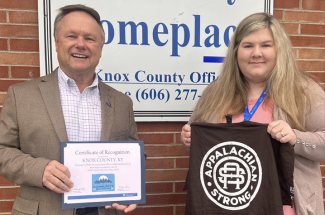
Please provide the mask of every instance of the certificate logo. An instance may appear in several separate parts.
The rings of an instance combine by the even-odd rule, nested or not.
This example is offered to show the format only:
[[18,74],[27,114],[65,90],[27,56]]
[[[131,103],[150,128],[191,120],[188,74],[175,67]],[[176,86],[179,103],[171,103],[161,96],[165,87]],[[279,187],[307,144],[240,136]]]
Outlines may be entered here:
[[113,174],[93,174],[92,177],[92,191],[95,192],[102,192],[111,191],[115,191],[115,175]]
[[211,148],[205,155],[201,164],[200,175],[203,188],[208,198],[221,208],[229,210],[240,210],[246,208],[255,197],[260,187],[262,176],[262,169],[260,160],[255,151],[251,147],[239,142],[223,142]]

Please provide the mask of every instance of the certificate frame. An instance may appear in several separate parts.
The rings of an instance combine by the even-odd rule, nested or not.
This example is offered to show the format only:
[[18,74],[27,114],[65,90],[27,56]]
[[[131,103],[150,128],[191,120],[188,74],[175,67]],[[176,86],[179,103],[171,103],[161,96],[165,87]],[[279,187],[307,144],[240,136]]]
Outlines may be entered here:
[[[143,141],[108,141],[74,142],[71,141],[67,142],[61,142],[61,163],[69,168],[71,174],[71,178],[74,183],[74,187],[68,192],[62,194],[62,209],[82,208],[91,207],[97,207],[111,205],[114,203],[125,205],[134,204],[142,204],[146,203],[145,181],[145,160],[144,145]],[[128,174],[122,172],[132,167],[133,163],[123,163],[119,164],[117,160],[115,161],[117,155],[128,161],[133,161],[134,157],[139,160],[134,161],[137,171],[140,167],[140,173],[131,176],[142,187],[140,188],[133,186],[133,190],[135,189],[140,192],[129,192],[125,189],[116,183],[115,178],[116,177],[122,178],[118,175]],[[77,187],[85,185],[80,185],[80,181],[89,185],[89,174],[92,178],[91,192],[88,186],[86,190],[84,190]],[[81,169],[88,169],[86,172],[86,176],[80,175],[86,179],[77,179],[78,172]],[[111,166],[97,167],[96,164],[97,160],[102,161],[99,165],[120,165],[115,169],[109,169]],[[83,165],[84,163],[76,164],[79,162],[71,160],[76,157],[90,163]],[[99,178],[94,183],[94,177],[98,176],[102,174],[106,182]],[[115,188],[112,192],[103,189],[104,186]],[[98,191],[93,191],[94,187],[96,188],[96,183],[100,183],[97,187],[104,190]],[[106,164],[107,160],[116,163],[110,164]],[[123,177],[123,180],[128,180],[127,177]],[[113,173],[111,172],[117,170],[118,172]],[[70,153],[75,150],[74,154]],[[93,165],[96,167],[88,167]],[[112,179],[106,177],[114,177]],[[80,192],[80,194],[76,194],[76,192]],[[121,152],[130,152],[128,153],[123,153]],[[96,168],[102,168],[97,170]]]

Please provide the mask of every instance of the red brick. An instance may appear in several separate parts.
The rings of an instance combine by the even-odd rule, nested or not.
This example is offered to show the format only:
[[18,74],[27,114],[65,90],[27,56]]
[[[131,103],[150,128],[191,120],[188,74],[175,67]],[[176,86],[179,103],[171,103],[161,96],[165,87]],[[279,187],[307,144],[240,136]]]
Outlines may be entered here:
[[273,16],[275,16],[280,22],[283,18],[283,10],[274,10],[273,12]]
[[40,68],[38,67],[32,67],[16,66],[12,66],[11,69],[11,76],[14,78],[35,78],[40,77]]
[[184,215],[185,213],[185,206],[176,206],[176,215]]
[[2,24],[4,25],[0,25],[0,37],[13,37],[11,36],[20,37],[38,37],[38,27],[37,25],[33,26],[27,25],[14,25]]
[[174,159],[172,158],[159,158],[154,159],[147,159],[145,163],[146,165],[146,169],[164,169],[173,168],[174,166]]
[[[0,105],[3,105],[5,100],[6,94],[2,93],[0,95]],[[0,179],[0,187],[1,185],[1,177]]]
[[38,22],[38,13],[33,11],[10,11],[9,14],[9,22],[12,23],[30,23],[37,24]]
[[306,61],[298,60],[297,62],[300,67],[305,71],[325,71],[325,62],[323,61]]
[[323,166],[320,167],[322,176],[324,176],[325,174],[325,167]]
[[325,49],[306,49],[303,48],[299,49],[299,59],[325,59]]
[[3,92],[8,90],[9,86],[11,86],[11,85],[23,82],[24,81],[18,80],[0,80],[0,91],[4,91]]
[[22,0],[24,1],[18,0],[9,0],[11,1],[5,0],[1,0],[0,3],[0,8],[20,9],[33,9],[37,10],[38,8],[38,1],[36,0]]
[[322,83],[325,83],[325,73],[323,72],[310,72],[311,75],[316,78],[316,80]]
[[5,23],[6,21],[6,11],[0,11],[0,23]]
[[146,198],[146,205],[150,205],[165,204],[185,204],[186,200],[186,195],[185,193],[183,194],[167,194],[151,195],[147,195]]
[[173,192],[173,183],[167,182],[165,183],[146,183],[146,191],[147,195],[149,193],[169,193]]
[[302,3],[302,8],[308,10],[317,10],[324,11],[325,9],[325,1],[323,0],[303,0]]
[[19,65],[39,65],[39,54],[37,53],[7,53],[5,52],[1,53],[0,51],[0,64],[4,64]]
[[293,9],[298,9],[299,7],[299,1],[301,0],[288,0],[290,1],[284,0],[286,1],[281,0],[278,0],[274,1],[274,8],[280,9],[278,8]]
[[301,24],[301,34],[318,35],[325,35],[325,25],[309,24]]
[[8,48],[7,41],[9,40],[5,39],[0,39],[0,50],[8,50]]
[[0,212],[11,212],[13,204],[13,201],[0,201]]
[[285,19],[286,21],[303,22],[311,22],[320,23],[324,23],[325,14],[321,12],[312,12],[290,11],[286,11],[285,14]]
[[175,191],[176,193],[183,192],[187,192],[183,190],[184,188],[185,182],[175,182]]
[[[181,133],[177,133],[176,136],[175,140],[177,144],[178,143],[181,143]],[[181,131],[180,130],[180,132],[181,132]]]
[[15,199],[19,191],[19,187],[14,187],[16,188],[0,188],[0,199]]
[[298,34],[299,32],[299,24],[295,23],[281,23],[281,24],[284,28],[288,34]]
[[325,47],[325,38],[323,37],[317,37],[299,36],[290,36],[291,41],[293,46],[312,47],[317,47],[317,48],[321,47]]
[[10,39],[10,50],[13,51],[39,51],[39,41],[34,39]]
[[174,134],[170,134],[170,133],[168,134],[138,134],[139,139],[144,141],[145,144],[170,144],[174,142]]
[[189,166],[189,159],[188,157],[186,158],[176,158],[176,168],[188,168]]
[[127,215],[172,215],[174,210],[172,206],[160,207],[141,207],[141,204],[139,208],[138,206],[134,211],[127,213]]
[[9,76],[9,70],[8,66],[0,66],[0,78],[8,78]]
[[187,170],[146,170],[146,181],[166,181],[181,180],[186,180]]
[[170,156],[188,156],[189,154],[186,150],[184,146],[180,145],[181,146],[145,146],[145,151],[148,157],[153,157]]
[[13,186],[14,184],[14,183],[1,176],[0,177],[0,186]]
[[182,127],[186,122],[138,122],[137,124],[137,128],[138,132],[180,132]]

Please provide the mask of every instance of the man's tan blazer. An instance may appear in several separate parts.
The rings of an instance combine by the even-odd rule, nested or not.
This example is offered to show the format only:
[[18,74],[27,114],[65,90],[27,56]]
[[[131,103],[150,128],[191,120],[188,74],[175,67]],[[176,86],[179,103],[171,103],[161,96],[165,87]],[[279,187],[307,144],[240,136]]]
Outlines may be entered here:
[[[68,141],[63,114],[61,106],[57,69],[49,75],[16,85],[10,87],[1,113],[0,128],[0,174],[20,186],[20,190],[13,206],[12,215],[20,215],[24,214],[37,215],[73,215],[73,209],[67,210],[61,210],[62,195],[49,190],[42,186],[42,179],[44,170],[47,164],[52,160],[60,161],[60,142]],[[102,114],[102,124],[101,141],[134,140],[138,139],[134,118],[132,101],[129,97],[99,81],[99,86]],[[99,214],[116,214],[115,210],[108,210],[100,207]]]

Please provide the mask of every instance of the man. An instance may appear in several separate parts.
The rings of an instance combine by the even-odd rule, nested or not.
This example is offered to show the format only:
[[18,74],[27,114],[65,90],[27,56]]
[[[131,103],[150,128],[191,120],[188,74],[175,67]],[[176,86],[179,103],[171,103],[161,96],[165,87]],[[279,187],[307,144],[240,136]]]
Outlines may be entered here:
[[0,124],[0,175],[20,185],[20,190],[13,206],[12,215],[23,214],[55,215],[114,214],[135,210],[136,205],[124,205],[114,204],[107,207],[70,210],[61,210],[61,204],[62,193],[67,192],[73,187],[73,183],[70,179],[70,170],[60,162],[60,142],[69,141],[99,141],[138,140],[131,99],[125,95],[99,81],[95,73],[95,69],[100,59],[104,41],[104,31],[100,21],[100,15],[93,9],[80,4],[61,7],[55,21],[54,28],[55,43],[59,67],[49,75],[10,87],[2,110]]

